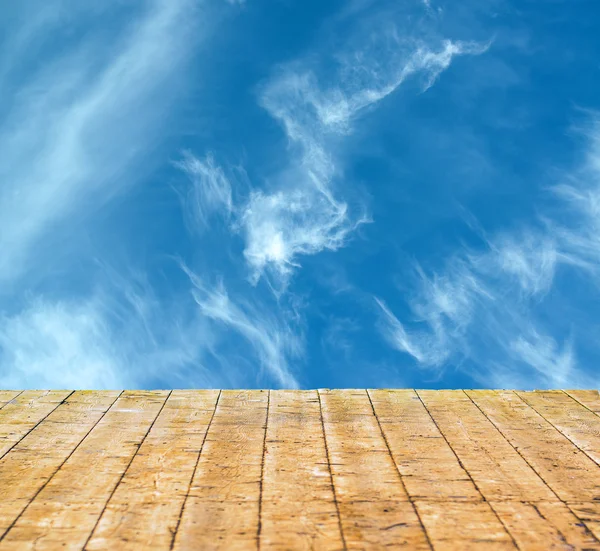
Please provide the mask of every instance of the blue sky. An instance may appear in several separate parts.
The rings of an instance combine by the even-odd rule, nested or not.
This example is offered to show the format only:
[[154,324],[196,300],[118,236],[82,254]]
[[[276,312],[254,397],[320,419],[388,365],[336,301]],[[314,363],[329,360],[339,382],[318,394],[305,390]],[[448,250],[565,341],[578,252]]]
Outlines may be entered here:
[[600,371],[600,44],[597,31],[600,7],[596,0],[407,0],[402,2],[383,0],[109,0],[97,3],[72,0],[24,0],[0,6],[0,388],[374,387],[468,388],[479,387],[599,387]]

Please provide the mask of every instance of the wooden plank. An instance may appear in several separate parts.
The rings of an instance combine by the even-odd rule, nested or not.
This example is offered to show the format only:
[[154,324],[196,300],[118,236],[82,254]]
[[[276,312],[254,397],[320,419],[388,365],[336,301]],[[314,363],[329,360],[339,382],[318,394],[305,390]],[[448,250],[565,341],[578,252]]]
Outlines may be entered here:
[[184,507],[180,524],[174,543],[174,549],[222,549],[227,550],[246,549],[257,546],[264,442],[269,401],[267,391],[222,391]]
[[333,490],[321,420],[319,400],[316,391],[272,391],[268,418],[262,489],[260,548],[273,550],[301,549],[339,550],[344,548],[337,509]]
[[169,550],[178,525],[185,498],[200,454],[207,430],[214,412],[219,391],[208,390],[204,391],[173,391],[106,507],[98,524],[86,546],[88,550],[120,549],[127,550],[140,549]]
[[412,549],[430,549],[426,534],[405,489],[382,434],[365,390],[349,391],[319,391],[322,408],[323,421],[331,469],[347,549],[378,549],[388,546],[408,546]]
[[471,390],[466,392],[504,436],[557,495],[562,501],[592,501],[600,495],[600,471],[597,464],[575,446],[513,392],[509,391],[497,391]]
[[[417,393],[411,390],[369,390],[373,405],[394,460],[420,516],[434,548],[448,545],[449,538],[457,541],[457,549],[481,545],[482,529],[488,536],[483,543],[494,549],[514,548],[514,544],[501,522],[482,496],[439,429]],[[445,536],[444,527],[450,528],[450,536]]]
[[373,405],[392,453],[395,462],[402,476],[408,492],[413,500],[440,499],[482,501],[482,497],[438,429],[415,391],[411,390],[369,390]]
[[6,455],[13,447],[66,399],[73,392],[69,391],[57,391],[29,390],[23,392],[0,410],[0,459]]
[[2,544],[2,549],[82,549],[95,526],[105,506],[161,409],[168,395],[166,391],[127,391],[122,394],[100,421],[34,499],[7,534]]
[[415,504],[426,528],[434,548],[450,551],[460,551],[473,549],[488,550],[508,550],[517,548],[512,539],[487,502],[482,502],[459,500],[450,500],[448,501],[416,501]]
[[[593,534],[597,542],[600,542],[600,504],[597,500],[596,502],[578,503],[570,503],[569,507],[579,519],[583,521],[587,527]],[[600,544],[597,543],[595,549],[600,549]]]
[[559,391],[537,391],[533,392],[516,392],[521,398],[590,458],[600,466],[600,417],[563,392]]
[[[525,501],[558,500],[553,493],[537,474],[513,448],[463,391],[419,391],[418,393],[438,427],[486,500],[518,500]],[[403,420],[399,425],[405,425]]]
[[600,415],[600,393],[596,390],[566,390],[565,392],[571,397],[598,415]]
[[19,395],[23,391],[16,391],[0,390],[0,409],[1,409],[8,403]]
[[491,503],[493,508],[501,519],[515,540],[520,549],[535,551],[574,549],[599,549],[598,543],[591,533],[571,511],[561,502],[539,502],[535,504],[517,501],[500,501]]
[[[0,509],[0,540],[4,537],[9,528],[85,437],[101,418],[118,396],[118,392],[89,392],[79,391],[69,396],[65,402],[55,409],[11,450],[0,463],[0,486],[1,490]],[[23,411],[28,411],[27,401],[23,406]]]
[[9,451],[0,461],[0,549],[264,549],[373,549],[406,547],[412,549],[600,549],[600,469],[594,455],[599,451],[600,427],[594,393],[580,391],[520,393],[509,391],[337,391],[223,391],[215,409],[218,391],[136,392],[121,396],[114,392],[59,393],[0,391],[0,429],[12,438]]

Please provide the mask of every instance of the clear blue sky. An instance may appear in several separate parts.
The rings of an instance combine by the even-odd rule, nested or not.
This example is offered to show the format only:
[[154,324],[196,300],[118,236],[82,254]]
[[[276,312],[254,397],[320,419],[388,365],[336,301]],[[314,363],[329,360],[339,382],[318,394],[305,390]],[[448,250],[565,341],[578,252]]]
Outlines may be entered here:
[[21,0],[0,5],[0,388],[365,387],[598,387],[600,377],[600,3],[596,0],[105,0]]

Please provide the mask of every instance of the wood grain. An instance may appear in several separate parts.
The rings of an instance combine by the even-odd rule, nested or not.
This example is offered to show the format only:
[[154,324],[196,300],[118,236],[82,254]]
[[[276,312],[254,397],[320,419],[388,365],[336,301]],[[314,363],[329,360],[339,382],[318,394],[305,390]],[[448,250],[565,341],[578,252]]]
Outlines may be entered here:
[[592,501],[600,496],[600,470],[597,464],[558,431],[512,391],[500,391],[496,392],[473,390],[466,392],[504,436],[562,501]]
[[584,524],[561,502],[545,502],[531,503],[505,500],[491,503],[492,507],[500,517],[520,548],[535,551],[574,549],[594,549],[598,542]]
[[[60,407],[56,408],[32,431],[20,440],[0,462],[0,486],[1,490],[0,509],[0,539],[4,538],[8,529],[29,505],[31,501],[52,477],[101,418],[118,396],[118,392],[79,392],[72,393]],[[26,416],[30,416],[29,401],[23,406]],[[53,399],[63,398],[61,394]],[[40,415],[39,409],[36,416]],[[4,541],[3,547],[7,545]]]
[[323,420],[331,468],[347,549],[378,549],[382,547],[408,546],[413,549],[430,549],[425,532],[406,491],[381,432],[366,391],[319,391],[322,407]]
[[21,391],[16,391],[0,390],[0,409],[1,409],[9,402],[15,398],[20,394],[21,394]]
[[59,406],[72,392],[68,391],[47,391],[29,390],[23,392],[0,409],[0,459],[5,455],[40,422]]
[[441,432],[485,499],[490,500],[522,500],[536,501],[557,499],[553,493],[543,481],[469,398],[463,391],[417,391]]
[[598,415],[600,415],[600,394],[598,390],[568,390],[563,392],[567,393],[571,397],[576,400],[584,406]]
[[[481,538],[482,530],[487,534],[485,544],[492,548],[514,548],[514,544],[499,518],[484,499],[471,477],[440,430],[431,414],[421,399],[420,394],[430,396],[426,391],[408,391],[370,390],[375,412],[378,418],[396,464],[404,480],[409,496],[414,502],[433,547],[447,546],[449,540],[456,541],[456,549],[482,545]],[[458,395],[449,395],[446,399],[455,400]],[[455,531],[446,533],[446,527]]]
[[[593,502],[577,503],[570,503],[569,507],[580,520],[584,522],[586,527],[592,532],[595,538],[596,542],[600,542],[600,504],[597,500]],[[600,549],[600,543],[596,543],[596,547],[590,546],[593,549]]]
[[319,400],[317,391],[282,391],[271,393],[264,460],[262,489],[261,526],[259,547],[276,550],[297,549],[339,550],[344,548],[339,517],[335,500],[321,420]]
[[268,391],[222,391],[190,489],[174,544],[174,549],[219,549],[228,550],[256,548],[258,543],[259,509],[263,453],[269,397]]
[[165,550],[170,549],[194,470],[204,442],[206,433],[216,406],[219,391],[174,391],[169,397],[160,415],[155,422],[107,505],[86,549],[142,549]]
[[93,530],[108,500],[118,484],[167,398],[168,392],[129,391],[123,393],[60,468],[37,495],[7,534],[2,543],[2,549],[53,549],[61,545],[61,549],[82,549]]
[[513,550],[517,548],[513,540],[502,524],[498,520],[497,516],[487,502],[479,501],[452,500],[443,502],[437,501],[417,501],[415,504],[426,528],[433,545],[434,549],[454,550],[459,551],[472,549],[491,550]]
[[537,391],[533,392],[516,392],[521,398],[576,446],[600,466],[600,417],[563,392],[559,391]]
[[370,549],[503,550],[600,550],[600,469],[599,460],[600,404],[596,391],[433,391],[360,389],[305,391],[218,390],[97,392],[83,391],[0,391],[0,514],[0,550],[108,549],[143,550],[321,550]]
[[373,401],[373,405],[391,450],[395,462],[404,480],[408,492],[412,499],[426,500],[431,499],[458,499],[468,501],[482,501],[481,496],[431,418],[415,391],[410,390],[404,391],[373,390],[369,392]]

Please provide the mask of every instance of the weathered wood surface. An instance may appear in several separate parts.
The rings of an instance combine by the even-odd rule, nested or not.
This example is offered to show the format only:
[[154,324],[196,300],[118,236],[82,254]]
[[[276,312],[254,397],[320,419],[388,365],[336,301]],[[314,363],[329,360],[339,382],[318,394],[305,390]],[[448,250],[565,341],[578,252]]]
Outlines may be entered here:
[[423,391],[408,390],[206,391],[76,391],[0,391],[0,550],[109,549],[150,550],[243,549],[271,550],[416,549],[463,550],[467,549],[600,550],[600,399],[597,391]]

